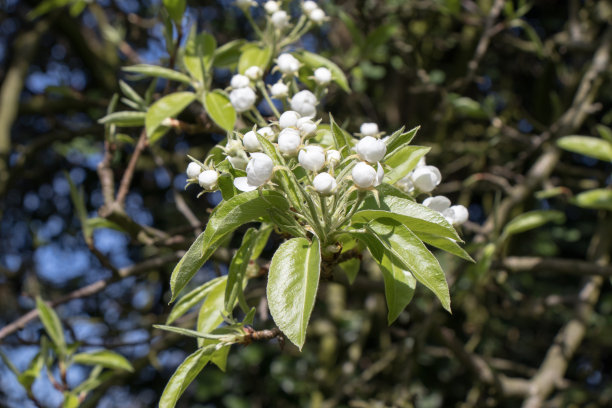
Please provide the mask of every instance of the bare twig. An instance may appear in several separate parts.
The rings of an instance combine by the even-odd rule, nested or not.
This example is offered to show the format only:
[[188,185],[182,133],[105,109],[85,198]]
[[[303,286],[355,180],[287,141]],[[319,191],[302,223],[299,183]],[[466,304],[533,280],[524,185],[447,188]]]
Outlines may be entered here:
[[148,141],[145,128],[143,129],[134,150],[124,174],[120,183],[119,189],[115,201],[118,206],[123,207],[124,202],[129,190],[131,182],[132,181],[137,162],[142,152],[147,145]]
[[561,273],[580,276],[593,275],[608,277],[612,276],[612,266],[604,266],[591,262],[570,259],[554,258],[526,257],[506,257],[501,262],[500,266],[512,272],[535,271],[548,271],[557,275]]

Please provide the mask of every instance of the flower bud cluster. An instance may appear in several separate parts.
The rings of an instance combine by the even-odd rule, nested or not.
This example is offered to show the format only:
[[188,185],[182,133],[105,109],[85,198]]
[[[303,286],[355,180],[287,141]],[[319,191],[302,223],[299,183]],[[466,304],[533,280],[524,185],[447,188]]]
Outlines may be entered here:
[[186,172],[188,179],[188,184],[192,183],[196,183],[200,185],[205,191],[212,191],[216,189],[219,175],[217,171],[213,169],[208,168],[201,163],[194,160],[187,167]]
[[467,208],[462,205],[451,205],[451,200],[444,196],[433,196],[425,199],[422,204],[432,209],[441,213],[451,225],[460,225],[467,221],[469,216]]

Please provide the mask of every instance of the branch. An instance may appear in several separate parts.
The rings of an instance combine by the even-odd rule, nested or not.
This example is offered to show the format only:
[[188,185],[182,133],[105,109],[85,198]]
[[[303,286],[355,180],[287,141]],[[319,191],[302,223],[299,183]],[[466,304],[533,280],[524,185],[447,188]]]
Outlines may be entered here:
[[556,274],[560,273],[579,276],[592,275],[596,275],[606,277],[612,277],[612,266],[605,266],[586,261],[558,258],[522,257],[507,257],[500,262],[500,266],[511,272],[538,271],[547,271]]
[[120,183],[119,189],[115,200],[116,204],[123,208],[124,201],[129,191],[130,186],[136,166],[137,161],[145,147],[148,145],[148,141],[145,128],[141,132],[141,133],[137,143],[134,151],[131,157],[125,172]]

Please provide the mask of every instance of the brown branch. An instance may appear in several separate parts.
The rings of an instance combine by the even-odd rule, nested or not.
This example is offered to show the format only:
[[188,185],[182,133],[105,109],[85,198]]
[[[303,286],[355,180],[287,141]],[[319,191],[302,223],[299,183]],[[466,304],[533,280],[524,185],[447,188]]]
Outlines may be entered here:
[[596,275],[606,277],[612,277],[612,266],[604,266],[591,262],[570,259],[556,258],[524,257],[507,257],[500,261],[500,266],[511,272],[538,271],[546,272],[547,271],[556,275],[561,273],[579,276],[592,275]]
[[134,151],[131,157],[125,172],[120,183],[119,189],[116,198],[115,203],[122,208],[124,204],[126,196],[127,196],[136,166],[136,164],[142,152],[148,143],[147,134],[144,128],[141,133],[137,143]]

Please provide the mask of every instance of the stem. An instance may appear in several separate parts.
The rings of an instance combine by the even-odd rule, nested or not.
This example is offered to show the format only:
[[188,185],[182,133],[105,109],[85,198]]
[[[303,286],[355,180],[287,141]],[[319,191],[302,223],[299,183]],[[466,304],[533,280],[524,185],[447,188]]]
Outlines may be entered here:
[[250,9],[247,9],[243,11],[249,23],[260,40],[263,39],[264,36],[262,32],[253,19],[252,15],[251,14]]
[[262,93],[264,97],[264,98],[277,118],[278,119],[280,118],[280,114],[273,103],[267,91],[264,83],[263,80],[259,80],[258,82],[257,80],[257,87]]

